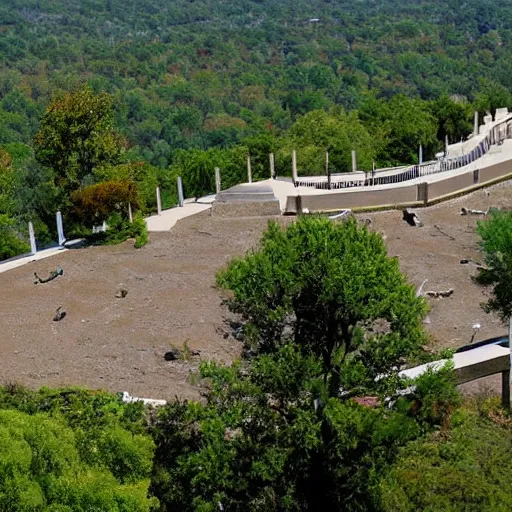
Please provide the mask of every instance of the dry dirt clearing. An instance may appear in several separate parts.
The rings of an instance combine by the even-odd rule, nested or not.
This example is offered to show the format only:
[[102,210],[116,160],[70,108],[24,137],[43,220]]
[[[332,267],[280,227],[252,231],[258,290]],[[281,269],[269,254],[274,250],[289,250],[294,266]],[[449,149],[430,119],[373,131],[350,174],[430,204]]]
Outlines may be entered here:
[[[224,317],[226,313],[219,293],[215,288],[215,273],[234,256],[242,254],[257,242],[269,219],[259,218],[227,219],[210,217],[208,212],[180,221],[169,233],[151,234],[151,244],[137,251],[128,243],[113,247],[97,247],[74,250],[0,274],[0,383],[17,382],[32,387],[78,385],[158,398],[189,397],[197,395],[187,376],[197,362],[165,361],[163,354],[173,346],[181,348],[186,341],[191,350],[201,350],[201,358],[229,362],[240,352],[237,342],[225,336]],[[405,224],[399,211],[363,214],[372,221],[371,229],[380,231],[386,238],[390,254],[399,257],[402,269],[416,286],[428,278],[425,290],[437,291],[454,288],[453,296],[442,299],[430,299],[431,310],[427,327],[439,347],[456,347],[469,342],[474,322],[483,325],[477,339],[498,335],[507,331],[497,318],[482,311],[480,305],[486,294],[470,281],[477,268],[471,264],[460,264],[461,258],[482,261],[474,231],[477,217],[459,215],[461,207],[484,210],[491,206],[511,206],[512,184],[506,183],[430,208],[416,210],[425,226],[418,228]],[[58,264],[64,268],[64,275],[49,283],[34,285],[33,274],[48,275]],[[51,321],[58,306],[66,308],[67,316],[60,322]],[[121,287],[129,291],[123,300],[114,296]],[[282,218],[280,222],[292,222],[293,218]]]

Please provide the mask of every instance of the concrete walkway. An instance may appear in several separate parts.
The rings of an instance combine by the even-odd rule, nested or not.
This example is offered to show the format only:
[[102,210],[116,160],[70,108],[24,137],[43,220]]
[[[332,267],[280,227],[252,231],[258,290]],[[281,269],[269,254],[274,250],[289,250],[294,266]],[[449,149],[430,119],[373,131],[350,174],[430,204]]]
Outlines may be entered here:
[[[497,345],[485,345],[467,351],[454,354],[452,359],[459,384],[465,382],[504,371],[510,368],[510,349]],[[399,375],[413,379],[422,375],[430,369],[436,371],[442,368],[449,361],[446,359],[428,363],[415,367],[401,371]]]
[[[169,231],[179,220],[187,217],[207,210],[211,208],[211,204],[203,204],[195,203],[185,203],[183,207],[178,207],[163,211],[161,215],[156,215],[146,218],[147,227],[149,232]],[[66,247],[55,247],[39,251],[35,254],[22,255],[2,262],[0,262],[0,273],[8,271],[32,262],[44,259],[67,251]],[[80,240],[68,242],[71,245],[80,241]]]
[[56,247],[36,252],[35,256],[31,254],[30,255],[22,256],[11,259],[0,263],[0,273],[16,268],[31,262],[41,260],[69,250],[63,247]]
[[145,219],[147,226],[149,232],[156,232],[169,231],[177,222],[177,221],[190,216],[210,209],[212,204],[189,203],[185,203],[183,207],[177,207],[162,211],[161,215],[155,215],[148,217]]

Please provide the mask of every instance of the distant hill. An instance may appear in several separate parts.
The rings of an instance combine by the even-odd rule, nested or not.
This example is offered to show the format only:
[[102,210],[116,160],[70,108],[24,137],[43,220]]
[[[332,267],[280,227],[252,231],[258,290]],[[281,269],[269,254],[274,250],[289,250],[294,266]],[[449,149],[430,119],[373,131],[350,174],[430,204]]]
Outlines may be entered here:
[[251,135],[270,129],[287,129],[299,114],[339,104],[348,110],[356,109],[370,90],[383,99],[399,93],[428,100],[446,93],[471,100],[480,92],[492,91],[508,101],[512,74],[512,5],[494,0],[464,2],[439,0],[414,1],[376,0],[372,1],[236,0],[205,1],[201,0],[3,0],[0,9],[0,144],[30,141],[38,126],[38,119],[52,95],[86,81],[96,90],[107,90],[116,96],[117,124],[143,157],[158,166],[167,166],[177,148],[230,146]]

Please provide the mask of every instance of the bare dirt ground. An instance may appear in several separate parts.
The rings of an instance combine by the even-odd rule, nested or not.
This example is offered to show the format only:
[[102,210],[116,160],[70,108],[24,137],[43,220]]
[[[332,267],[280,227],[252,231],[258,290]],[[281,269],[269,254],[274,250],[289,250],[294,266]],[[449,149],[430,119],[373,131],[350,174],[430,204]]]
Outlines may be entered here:
[[[201,350],[201,358],[228,362],[239,355],[239,344],[225,334],[224,319],[226,312],[215,284],[215,273],[234,256],[242,254],[256,244],[269,219],[261,218],[230,219],[210,217],[208,212],[180,221],[171,232],[151,235],[151,244],[137,251],[128,243],[113,247],[97,247],[74,250],[0,274],[0,383],[17,382],[33,387],[75,385],[129,392],[134,395],[164,398],[197,396],[189,377],[190,370],[197,366],[198,361],[164,361],[164,353],[173,346],[181,348],[186,341],[191,350]],[[477,217],[459,215],[461,207],[486,210],[489,206],[511,206],[512,183],[505,183],[434,207],[416,210],[424,224],[422,228],[412,227],[402,221],[401,211],[361,214],[372,221],[371,228],[380,231],[386,238],[390,254],[399,257],[402,269],[416,286],[428,278],[425,290],[455,289],[451,298],[430,299],[431,310],[427,327],[437,347],[456,347],[470,342],[473,323],[480,323],[482,327],[477,340],[506,333],[506,329],[495,316],[485,314],[479,304],[486,299],[486,292],[473,284],[470,277],[476,273],[476,265],[459,263],[464,258],[482,262],[474,232]],[[33,274],[48,275],[58,264],[64,268],[64,275],[49,283],[34,285]],[[57,306],[64,306],[68,315],[60,322],[52,322]],[[470,392],[496,383],[492,380],[467,386]],[[115,298],[116,291],[123,287],[129,294],[123,299]],[[280,222],[292,222],[292,218],[283,218]]]

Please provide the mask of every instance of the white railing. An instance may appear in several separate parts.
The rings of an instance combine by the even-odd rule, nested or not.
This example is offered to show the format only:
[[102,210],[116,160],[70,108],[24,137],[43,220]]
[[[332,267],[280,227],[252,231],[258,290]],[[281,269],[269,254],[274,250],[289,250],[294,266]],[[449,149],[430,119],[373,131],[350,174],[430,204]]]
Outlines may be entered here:
[[380,171],[336,174],[330,176],[300,177],[294,183],[296,187],[313,187],[319,189],[339,189],[357,187],[362,187],[391,184],[395,184],[434,174],[455,170],[466,166],[487,154],[491,146],[503,144],[504,139],[512,139],[512,116],[508,116],[505,120],[490,128],[484,139],[469,152],[455,158],[445,157],[436,162],[410,166],[392,171],[384,169]]

